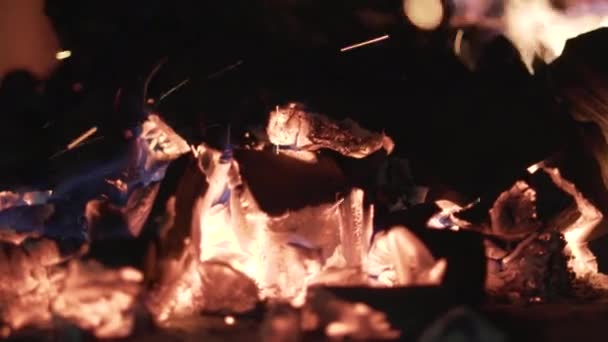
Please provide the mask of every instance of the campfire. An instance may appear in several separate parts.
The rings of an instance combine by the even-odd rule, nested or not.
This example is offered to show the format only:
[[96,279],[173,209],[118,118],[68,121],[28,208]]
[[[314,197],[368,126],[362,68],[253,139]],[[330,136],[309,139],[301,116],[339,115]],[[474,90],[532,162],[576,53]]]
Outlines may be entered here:
[[[429,160],[416,154],[416,148],[405,146],[400,128],[379,129],[360,117],[332,113],[293,96],[265,107],[259,121],[215,126],[221,138],[196,138],[190,133],[200,127],[186,129],[161,110],[160,103],[192,82],[189,77],[155,98],[147,92],[167,60],[155,64],[145,78],[139,116],[110,138],[100,135],[110,129],[100,124],[82,130],[46,159],[62,168],[66,159],[76,160],[75,172],[48,172],[46,183],[6,185],[0,192],[0,333],[3,338],[38,338],[50,332],[61,339],[72,333],[91,339],[138,339],[204,336],[218,331],[223,337],[286,341],[327,339],[444,341],[460,323],[473,324],[481,339],[503,341],[510,332],[495,319],[524,308],[550,308],[561,303],[601,303],[608,290],[608,278],[592,245],[605,231],[604,217],[608,202],[591,189],[605,194],[607,182],[605,105],[601,100],[608,74],[594,71],[598,60],[589,46],[606,41],[604,6],[598,1],[566,1],[559,7],[549,1],[441,1],[405,0],[399,14],[424,33],[442,29],[453,39],[450,54],[465,72],[483,85],[488,72],[476,47],[501,34],[518,50],[524,79],[542,84],[548,108],[567,108],[569,125],[596,129],[594,139],[585,139],[574,153],[566,145],[536,153],[533,162],[523,165],[518,159],[502,171],[488,167],[478,173],[496,173],[499,180],[480,191],[476,187],[459,192],[458,178],[421,180],[413,171],[417,162]],[[386,34],[335,49],[340,59],[380,44],[395,44],[404,37]],[[592,184],[573,174],[570,154],[585,153],[596,170]],[[227,77],[247,63],[240,60],[207,75],[205,81]],[[476,150],[453,151],[447,146],[433,150],[452,161]],[[120,114],[125,101],[122,87],[113,95],[112,108]],[[66,49],[56,55],[62,63],[78,55]],[[445,163],[439,173],[468,166]],[[84,159],[86,155],[96,155],[90,167]],[[73,92],[85,90],[80,82]],[[123,262],[133,255],[138,262]]]

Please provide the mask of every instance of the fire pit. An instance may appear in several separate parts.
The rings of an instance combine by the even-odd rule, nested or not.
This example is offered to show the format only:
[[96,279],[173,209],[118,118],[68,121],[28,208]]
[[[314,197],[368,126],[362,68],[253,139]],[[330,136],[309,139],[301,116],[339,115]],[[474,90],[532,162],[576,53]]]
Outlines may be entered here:
[[[458,339],[477,341],[601,340],[608,278],[605,272],[605,214],[608,209],[604,59],[592,48],[608,40],[601,1],[382,1],[378,3],[328,4],[317,2],[253,1],[228,7],[153,1],[144,9],[117,4],[118,17],[102,18],[111,9],[96,3],[93,11],[48,0],[45,9],[63,48],[54,54],[53,71],[36,78],[23,71],[0,75],[0,110],[6,111],[6,155],[0,177],[0,336],[9,340],[189,340],[196,339],[290,341],[317,340],[400,340],[434,342]],[[73,11],[88,24],[82,27],[69,12]],[[33,140],[39,148],[26,148],[22,140]],[[206,39],[216,47],[202,51]],[[144,26],[151,31],[136,40]],[[166,27],[176,22],[177,34]]]

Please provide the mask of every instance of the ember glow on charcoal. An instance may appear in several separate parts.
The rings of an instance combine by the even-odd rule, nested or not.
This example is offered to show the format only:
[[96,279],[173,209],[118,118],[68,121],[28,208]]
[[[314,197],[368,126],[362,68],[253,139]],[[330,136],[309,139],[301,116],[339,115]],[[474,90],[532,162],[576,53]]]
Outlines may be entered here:
[[606,276],[599,274],[596,259],[587,244],[589,236],[599,223],[603,216],[576,188],[572,183],[564,179],[557,169],[545,167],[543,161],[528,168],[531,178],[526,181],[518,181],[508,190],[500,194],[487,214],[486,218],[481,221],[467,222],[464,217],[475,218],[470,213],[480,204],[475,203],[462,209],[448,201],[438,201],[438,206],[443,209],[428,222],[430,228],[445,229],[455,224],[462,230],[475,230],[486,236],[485,242],[488,274],[486,281],[486,291],[498,297],[505,297],[517,301],[523,300],[536,302],[548,300],[557,296],[570,294],[573,289],[573,276],[596,289],[606,288]]
[[[198,161],[198,168],[206,182],[194,204],[191,233],[181,257],[169,262],[157,289],[150,298],[149,307],[160,324],[172,317],[196,312],[243,313],[253,309],[260,300],[283,302],[296,308],[305,308],[308,304],[308,289],[312,286],[390,286],[435,285],[440,283],[446,268],[446,260],[435,260],[424,244],[404,227],[397,227],[376,236],[372,242],[373,207],[364,203],[364,192],[358,188],[346,189],[319,203],[304,204],[279,212],[268,210],[266,201],[255,184],[261,181],[247,171],[250,166],[246,154],[258,162],[265,160],[292,168],[321,169],[326,161],[320,157],[304,162],[300,156],[261,150],[235,150],[230,157],[203,144],[192,149]],[[314,141],[319,142],[313,150],[324,148],[336,150],[348,156],[359,158],[383,147],[385,136],[363,130],[354,123],[335,123],[323,117],[302,112],[294,105],[271,112],[268,134],[272,144],[289,145],[306,148]],[[382,337],[382,332],[395,336],[381,316],[362,304],[344,304],[331,320],[322,327],[329,336]],[[280,335],[291,320],[271,316],[265,331],[271,335]],[[339,139],[320,139],[319,136],[329,136],[330,132],[337,132]],[[292,194],[296,196],[310,196],[305,194]],[[296,177],[291,182],[299,182]]]
[[298,151],[316,151],[323,148],[334,150],[346,156],[356,158],[363,158],[383,148],[389,154],[394,150],[394,143],[391,138],[385,135],[367,131],[351,120],[336,122],[320,114],[307,112],[300,104],[292,103],[285,107],[277,106],[276,110],[271,112],[267,128],[267,134],[270,142],[276,146],[289,146]]
[[340,339],[349,338],[355,340],[393,340],[398,338],[402,334],[398,331],[393,329],[387,319],[385,314],[375,310],[363,303],[352,303],[341,300],[321,288],[315,288],[309,293],[302,315],[306,317],[305,330],[323,330],[328,337],[336,339]]
[[3,270],[2,286],[0,290],[0,312],[3,326],[11,330],[18,330],[27,326],[48,324],[59,318],[65,320],[102,338],[113,338],[129,336],[135,321],[135,303],[140,290],[140,283],[143,278],[140,272],[133,269],[108,270],[95,263],[82,264],[78,261],[71,261],[67,266],[58,264],[62,261],[56,244],[48,240],[37,240],[23,246],[7,245],[1,247],[9,253],[10,259],[0,260],[0,266]]

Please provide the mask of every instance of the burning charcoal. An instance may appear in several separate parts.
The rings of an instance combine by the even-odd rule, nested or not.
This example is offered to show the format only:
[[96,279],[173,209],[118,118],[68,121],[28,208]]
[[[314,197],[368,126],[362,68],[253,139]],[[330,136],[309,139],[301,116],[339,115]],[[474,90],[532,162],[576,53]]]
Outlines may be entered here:
[[558,180],[556,176],[552,175],[553,171],[543,167],[530,175],[529,182],[536,192],[536,206],[539,219],[544,222],[546,226],[558,231],[563,231],[568,228],[582,216],[575,196],[576,192],[566,189],[561,183],[566,180]]
[[210,261],[200,262],[193,258],[190,249],[180,262],[172,265],[176,268],[171,275],[165,273],[165,277],[148,299],[148,308],[161,323],[174,316],[190,315],[202,312],[230,314],[248,312],[254,309],[259,302],[258,287],[249,277],[223,261]]
[[47,204],[41,205],[19,206],[0,211],[0,241],[9,241],[16,244],[20,244],[24,240],[29,237],[37,237],[45,234],[45,224],[50,217],[54,214],[55,209],[53,205]]
[[335,122],[328,118],[319,114],[306,112],[301,105],[291,103],[285,108],[277,107],[277,110],[271,112],[267,129],[267,133],[271,143],[278,146],[289,146],[299,150],[314,151],[323,148],[334,150],[346,156],[357,158],[362,158],[384,148],[388,153],[392,152],[394,145],[393,141],[385,135],[369,132],[350,120]]
[[249,277],[233,268],[230,265],[220,262],[207,261],[200,264],[198,273],[200,274],[201,280],[203,301],[202,310],[206,312],[217,313],[244,313],[253,310],[259,302],[258,289],[256,285]]
[[101,265],[93,263],[81,264],[77,262],[71,262],[61,274],[62,278],[57,288],[57,295],[51,300],[51,310],[53,314],[74,323],[82,329],[92,331],[94,335],[100,338],[113,338],[129,336],[134,328],[136,311],[136,301],[141,290],[140,283],[144,278],[139,271],[128,268],[116,270],[106,270]]
[[8,241],[15,244],[19,244],[28,237],[34,237],[42,235],[44,231],[45,222],[53,215],[55,209],[53,205],[47,203],[52,192],[50,191],[15,192],[9,191],[2,191],[0,194],[0,241]]
[[134,270],[124,269],[115,271],[102,269],[99,265],[91,264],[82,267],[76,262],[71,262],[68,268],[59,265],[64,259],[56,243],[49,240],[25,241],[22,246],[2,245],[0,264],[3,276],[1,284],[5,285],[0,288],[0,312],[2,323],[12,330],[16,330],[26,326],[46,324],[50,323],[54,317],[60,317],[74,323],[82,329],[91,330],[97,337],[122,337],[128,335],[132,326],[133,318],[131,310],[138,292],[142,274]]
[[458,205],[450,201],[446,200],[440,200],[435,202],[437,209],[438,207],[441,211],[432,216],[426,223],[429,228],[438,229],[444,229],[459,230],[461,226],[464,227],[468,226],[468,222],[460,220],[453,214],[455,214],[463,211],[464,209]]
[[403,227],[395,227],[387,231],[382,231],[375,236],[369,255],[369,271],[371,275],[375,277],[382,283],[391,286],[422,285],[435,285],[440,284],[446,269],[447,263],[445,259],[436,261],[425,245],[413,234]]
[[[171,316],[207,311],[240,312],[253,309],[259,298],[277,300],[299,306],[304,305],[307,289],[311,284],[351,285],[370,286],[375,284],[367,272],[373,217],[372,208],[364,202],[363,190],[350,187],[340,168],[330,156],[320,154],[306,160],[298,156],[261,150],[243,149],[216,150],[200,144],[193,152],[197,159],[198,176],[193,172],[184,177],[184,187],[169,204],[168,229],[163,228],[161,257],[156,287],[149,299],[149,308],[161,323]],[[377,267],[394,267],[398,276],[389,285],[438,284],[445,270],[445,261],[436,262],[425,246],[410,234],[395,231],[387,234],[388,238],[378,238],[381,252],[377,255]],[[347,131],[334,133],[348,135],[340,143],[340,148],[357,149],[355,157],[361,157],[376,150],[366,144],[378,137],[381,144],[384,136],[354,137]],[[321,117],[307,118],[300,114],[303,123],[319,125],[324,129],[334,124]],[[183,196],[184,212],[177,215],[179,196]],[[187,223],[191,221],[191,232],[178,227],[177,222]],[[276,126],[270,124],[268,130],[270,136]],[[315,130],[308,137],[319,137]],[[340,150],[348,156],[352,151]],[[230,284],[225,289],[217,285]]]
[[[558,170],[541,167],[531,170],[527,182],[519,181],[508,191],[502,192],[489,212],[489,223],[480,222],[470,226],[459,224],[460,228],[480,230],[486,237],[486,256],[488,260],[488,276],[486,287],[489,292],[500,296],[509,295],[528,300],[544,300],[571,293],[572,272],[576,273],[578,278],[597,274],[597,264],[586,244],[588,237],[602,218],[602,214],[586,200],[573,184],[562,178]],[[457,213],[451,216],[464,217],[473,217],[470,212],[464,215]]]
[[302,329],[303,323],[300,311],[288,304],[276,303],[271,303],[265,316],[262,324],[261,335],[263,341],[274,342],[297,342],[302,340]]
[[375,310],[363,303],[352,303],[337,298],[332,293],[327,291],[322,288],[313,288],[309,293],[307,304],[303,309],[302,313],[304,330],[319,330],[324,331],[327,336],[331,338],[349,338],[355,340],[393,340],[399,338],[400,332],[392,328],[384,313]]
[[[243,164],[237,164],[236,160],[222,161],[218,151],[206,149],[200,153],[202,171],[206,174],[208,186],[203,197],[197,200],[193,220],[193,242],[195,247],[201,251],[200,260],[218,258],[235,265],[258,283],[261,289],[269,294],[285,298],[296,298],[305,287],[304,279],[309,278],[309,259],[301,249],[292,247],[294,235],[320,251],[321,260],[326,260],[335,254],[339,239],[340,215],[340,205],[335,202],[335,194],[306,203],[301,201],[313,195],[318,197],[318,193],[305,194],[311,189],[298,189],[301,185],[284,177],[291,175],[297,180],[299,176],[320,177],[315,174],[328,175],[323,169],[325,161],[309,164],[284,156],[279,156],[265,152],[249,151],[235,151],[235,156]],[[282,190],[286,197],[283,202],[269,205],[266,199],[276,202],[279,193],[274,192],[273,197],[266,197],[279,183],[286,182]],[[272,184],[262,188],[264,192],[258,192],[259,186],[269,181],[268,174],[276,174]],[[260,174],[256,173],[274,164],[275,169]],[[272,164],[259,163],[267,158]],[[279,208],[288,204],[289,211]],[[283,174],[277,173],[277,168],[283,168]],[[353,229],[365,229],[361,227],[348,226]],[[294,189],[294,193],[285,192],[290,188]],[[303,168],[294,168],[301,163]],[[223,196],[227,190],[230,196]],[[291,203],[292,198],[299,201]],[[361,261],[354,260],[355,265]]]
[[138,236],[140,233],[152,209],[154,201],[160,187],[160,183],[156,182],[145,187],[140,187],[133,191],[128,198],[127,203],[123,206],[116,205],[104,200],[93,200],[87,203],[86,211],[87,222],[92,233],[91,239],[98,240],[124,235],[122,231],[115,232],[111,228],[120,229],[126,227],[130,236]]
[[[141,133],[133,143],[132,155],[127,166],[115,178],[109,177],[104,180],[106,199],[91,199],[86,206],[86,217],[93,239],[112,237],[117,234],[124,234],[121,230],[129,232],[125,235],[134,236],[139,235],[150,213],[160,186],[159,182],[163,179],[169,163],[191,150],[184,140],[156,115],[149,115],[147,119],[141,126]],[[109,231],[106,227],[116,227],[115,231]]]
[[526,236],[531,233],[537,231],[541,226],[541,222],[537,219],[536,204],[536,191],[531,188],[524,182],[518,181],[511,189],[501,194],[497,199],[492,209],[490,209],[490,230],[487,234],[499,237],[506,240],[516,240]]
[[460,307],[451,310],[436,321],[419,337],[418,342],[438,342],[461,341],[479,342],[486,341],[505,342],[508,340],[506,336],[489,322],[478,314],[468,308]]
[[1,191],[0,194],[0,212],[13,207],[22,206],[39,205],[47,203],[52,193],[51,191],[39,191],[23,192]]
[[162,179],[168,163],[176,159],[180,156],[190,151],[190,146],[176,133],[156,115],[149,115],[147,119],[143,124],[141,134],[138,138],[138,143],[140,146],[137,157],[141,182],[145,185]]
[[508,255],[501,260],[500,266],[496,272],[489,272],[486,284],[487,290],[498,297],[509,296],[514,299],[543,301],[570,294],[571,289],[572,275],[567,266],[568,259],[563,251],[566,244],[560,232],[549,232],[536,235],[532,235],[522,242]]
[[362,190],[355,188],[340,206],[341,213],[340,236],[341,241],[344,246],[351,247],[343,250],[345,261],[347,267],[361,267],[365,261],[365,257],[368,252],[373,229],[372,214],[371,209],[365,207],[363,201],[364,194]]
[[404,159],[394,157],[390,157],[385,159],[378,171],[375,185],[379,191],[385,196],[389,206],[389,212],[405,209],[424,202],[428,192],[428,188],[415,185],[408,161]]
[[120,207],[110,204],[98,205],[109,212],[113,212],[123,218],[131,234],[137,236],[140,232],[151,210],[159,188],[159,182],[163,179],[169,163],[175,160],[180,156],[190,151],[189,145],[156,115],[149,115],[142,125],[142,131],[137,139],[134,159],[124,179],[119,179],[109,182],[117,188],[118,192],[124,194],[125,203],[121,203]]
[[[207,310],[206,297],[210,295],[203,291],[200,298],[189,289],[205,288],[200,277],[206,270],[194,265],[198,262],[220,262],[255,282],[262,298],[275,298],[301,305],[308,286],[312,284],[352,285],[372,285],[366,272],[372,217],[372,211],[363,202],[363,191],[354,188],[344,199],[336,195],[340,182],[334,181],[330,162],[322,157],[312,163],[264,151],[234,150],[234,159],[225,158],[223,153],[200,145],[196,152],[199,159],[199,167],[206,180],[193,204],[192,231],[182,258],[165,260],[157,294],[152,296],[153,312],[162,320],[172,314]],[[394,264],[402,278],[393,282],[400,285],[438,283],[445,268],[445,262],[436,263],[421,243],[411,243],[411,236],[396,233],[378,263]],[[413,272],[402,263],[400,251],[409,251],[404,246],[416,247],[404,262],[420,266]],[[219,272],[216,277],[229,281],[230,275]],[[303,188],[301,182],[319,182]]]

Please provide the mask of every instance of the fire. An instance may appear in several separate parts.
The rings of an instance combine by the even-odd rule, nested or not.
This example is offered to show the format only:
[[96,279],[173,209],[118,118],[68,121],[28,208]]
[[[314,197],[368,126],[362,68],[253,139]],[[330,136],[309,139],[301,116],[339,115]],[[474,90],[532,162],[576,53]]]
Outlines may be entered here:
[[603,217],[602,213],[591,204],[576,188],[572,183],[562,178],[558,169],[550,169],[549,173],[554,182],[559,185],[562,189],[574,197],[578,208],[582,215],[569,227],[564,232],[564,237],[567,243],[566,247],[572,255],[569,265],[578,278],[582,278],[598,274],[598,265],[595,257],[589,248],[587,243],[590,235],[601,221]]
[[[198,162],[198,169],[206,181],[194,205],[189,242],[180,259],[171,261],[157,291],[151,296],[150,307],[158,322],[162,323],[173,316],[201,311],[229,314],[251,310],[259,300],[288,303],[295,308],[307,306],[309,288],[316,285],[333,285],[342,286],[357,285],[383,287],[390,286],[435,285],[440,283],[446,270],[446,260],[436,260],[423,243],[405,227],[395,227],[372,238],[373,206],[364,203],[364,191],[356,188],[335,195],[336,199],[279,212],[267,212],[252,182],[257,181],[244,173],[238,156],[242,153],[224,153],[203,145],[190,148]],[[294,103],[286,108],[273,111],[267,128],[269,140],[266,149],[247,150],[257,160],[266,160],[283,165],[295,164],[312,170],[323,166],[322,157],[303,158],[321,145],[353,158],[362,158],[382,148],[392,149],[391,139],[386,136],[365,131],[350,121],[338,126],[328,118],[305,112]],[[326,328],[331,335],[351,334],[352,330],[364,329],[353,322],[336,322]],[[357,321],[369,315],[356,305]],[[344,138],[332,141],[328,139],[328,131]],[[291,145],[290,151],[276,150],[276,145]]]
[[504,18],[505,22],[505,34],[519,50],[523,60],[532,72],[532,63],[535,56],[539,57],[547,63],[551,62],[562,54],[566,41],[579,35],[608,25],[608,8],[600,0],[591,5],[588,1],[579,1],[563,11],[555,9],[548,0],[527,1],[523,0],[511,0],[506,3]]
[[[530,71],[533,72],[532,64],[535,56],[549,63],[561,55],[565,46],[566,41],[579,35],[608,25],[608,7],[603,0],[579,0],[569,1],[565,9],[557,9],[550,0],[452,0],[448,2],[453,9],[453,15],[447,21],[454,27],[477,26],[501,33],[511,40],[520,53],[523,61]],[[437,28],[444,15],[443,10],[439,1],[410,0],[404,0],[404,9],[408,17],[416,25],[422,29],[432,29]]]
[[[45,324],[59,317],[102,338],[128,336],[133,330],[139,310],[145,308],[161,326],[173,318],[202,312],[220,314],[227,326],[237,325],[236,315],[251,312],[264,302],[268,308],[264,332],[282,336],[292,333],[294,329],[323,331],[329,337],[342,338],[348,336],[364,339],[397,338],[401,332],[393,330],[383,314],[362,303],[345,302],[326,292],[324,286],[404,287],[409,286],[436,286],[442,283],[448,264],[448,260],[436,258],[429,249],[407,226],[396,225],[373,234],[374,206],[366,202],[363,189],[340,184],[329,190],[329,197],[271,210],[257,183],[262,178],[285,176],[285,180],[261,183],[268,187],[279,183],[286,187],[300,183],[306,175],[323,184],[319,189],[297,189],[294,197],[325,190],[334,176],[328,157],[316,151],[322,147],[354,159],[361,159],[379,151],[390,154],[394,147],[391,137],[365,130],[349,120],[336,122],[319,114],[306,112],[300,105],[291,104],[271,112],[267,130],[268,139],[254,149],[216,150],[204,144],[195,147],[188,144],[157,116],[152,114],[143,124],[142,135],[134,139],[136,157],[124,179],[105,179],[123,193],[129,192],[132,184],[157,182],[163,178],[168,163],[183,154],[191,152],[193,172],[200,177],[200,188],[194,190],[191,216],[187,216],[183,243],[176,255],[159,258],[153,286],[148,289],[143,286],[144,274],[132,268],[108,269],[96,263],[77,260],[83,251],[67,256],[73,260],[66,263],[58,243],[40,238],[40,234],[6,238],[7,260],[0,260],[6,280],[0,283],[0,312],[9,332],[33,325]],[[543,222],[537,213],[537,191],[532,185],[544,184],[536,178],[517,182],[497,197],[484,222],[467,223],[459,214],[481,203],[481,198],[464,207],[446,200],[434,202],[440,210],[426,224],[428,229],[475,230],[484,238],[488,267],[493,264],[499,270],[489,276],[486,285],[489,292],[497,288],[515,292],[525,286],[533,301],[542,301],[546,271],[552,259],[558,259],[570,282],[561,233],[565,239],[565,248],[571,255],[568,265],[580,280],[593,279],[595,285],[608,286],[598,275],[598,265],[586,242],[604,216],[557,170],[549,168],[541,161],[527,169],[529,173],[546,172],[545,179],[567,194],[569,210],[576,204],[577,219],[559,221],[561,212]],[[52,192],[32,192],[23,194],[0,191],[0,211],[47,205]],[[176,197],[167,202],[167,222],[176,223]],[[252,160],[270,165],[261,175],[247,172]],[[85,210],[94,211],[90,201]],[[163,240],[171,233],[160,233]]]
[[549,168],[544,166],[544,162],[540,162],[527,169],[532,174],[540,170],[547,172],[555,184],[561,189],[573,197],[580,213],[580,217],[568,227],[564,229],[563,233],[566,244],[566,251],[571,254],[568,266],[574,273],[577,278],[591,280],[592,285],[596,287],[604,288],[608,286],[608,282],[603,275],[599,273],[597,261],[595,256],[588,246],[589,237],[594,230],[599,224],[603,218],[603,214],[581,194],[574,184],[563,178],[557,168]]

